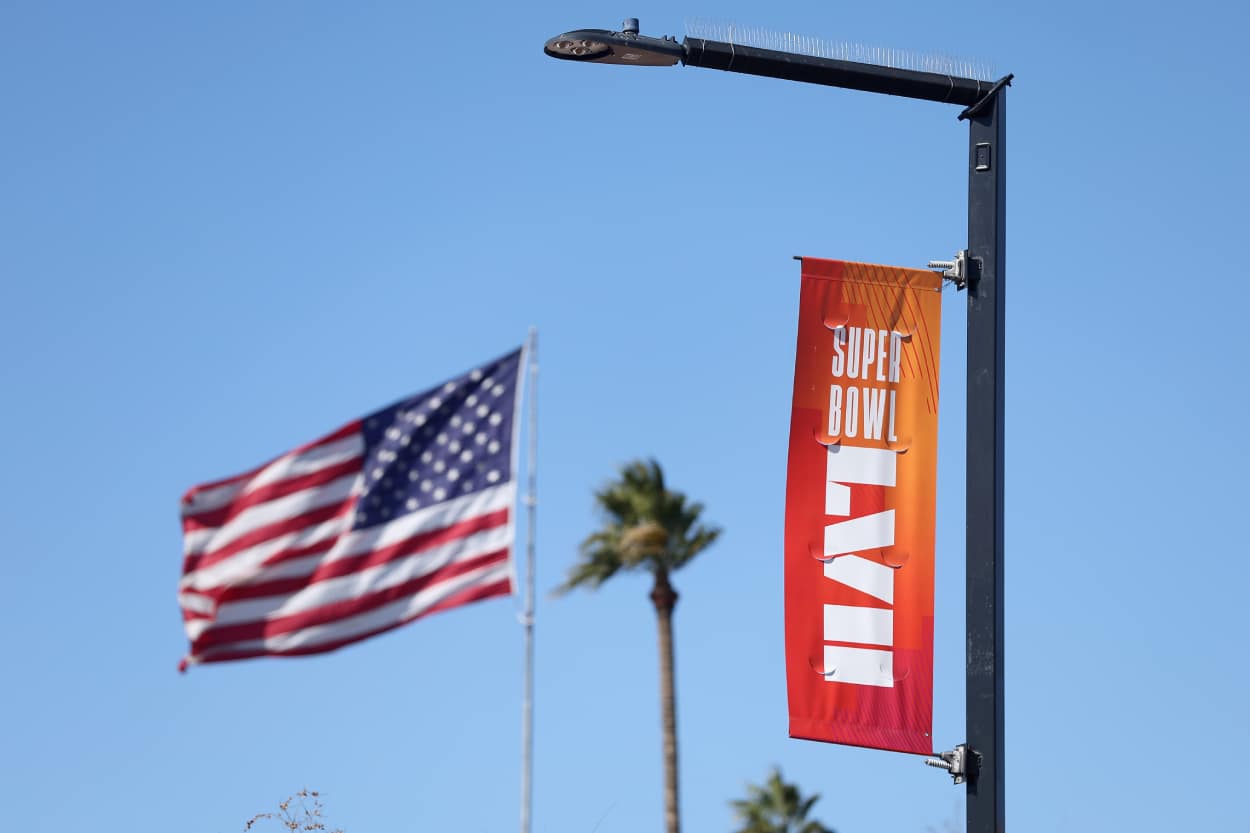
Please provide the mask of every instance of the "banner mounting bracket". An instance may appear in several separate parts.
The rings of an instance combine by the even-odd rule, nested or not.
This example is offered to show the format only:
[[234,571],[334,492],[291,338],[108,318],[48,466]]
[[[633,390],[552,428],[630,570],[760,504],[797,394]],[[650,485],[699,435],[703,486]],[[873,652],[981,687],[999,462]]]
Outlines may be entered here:
[[924,763],[929,766],[941,769],[947,770],[951,776],[955,785],[963,783],[971,774],[970,770],[975,767],[975,763],[979,757],[974,751],[969,749],[966,744],[959,744],[953,750],[939,753],[940,758],[927,758]]
[[969,252],[965,249],[956,253],[953,260],[930,260],[927,268],[936,271],[940,271],[944,279],[949,280],[959,289],[965,289],[968,284],[968,268]]

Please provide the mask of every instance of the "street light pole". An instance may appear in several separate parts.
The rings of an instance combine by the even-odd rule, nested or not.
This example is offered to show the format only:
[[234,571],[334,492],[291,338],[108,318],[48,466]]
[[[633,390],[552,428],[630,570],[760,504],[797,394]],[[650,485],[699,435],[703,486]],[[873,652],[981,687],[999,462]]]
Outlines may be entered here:
[[553,57],[582,62],[662,66],[681,64],[959,105],[964,108],[959,117],[969,121],[968,249],[957,258],[955,279],[968,293],[966,510],[966,743],[944,756],[947,766],[967,783],[967,833],[1002,833],[1005,827],[1003,638],[1004,488],[1005,176],[1005,97],[1011,74],[997,82],[777,51],[699,38],[653,38],[639,35],[637,19],[627,19],[621,31],[576,30],[548,39],[544,51]]
[[967,784],[967,833],[1001,833],[1005,828],[1004,789],[1004,536],[1003,531],[1004,497],[1005,175],[1005,92],[1002,88],[961,115],[970,121],[969,150],[967,333],[966,499],[966,743],[973,752]]

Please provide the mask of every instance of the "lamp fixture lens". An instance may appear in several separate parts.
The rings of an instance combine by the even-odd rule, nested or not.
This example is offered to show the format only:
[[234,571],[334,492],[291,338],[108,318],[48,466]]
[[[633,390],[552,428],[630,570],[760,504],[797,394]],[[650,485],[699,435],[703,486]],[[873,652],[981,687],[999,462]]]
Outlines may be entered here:
[[600,42],[582,39],[563,39],[555,41],[548,46],[552,53],[559,55],[588,60],[608,54],[611,50],[608,45]]

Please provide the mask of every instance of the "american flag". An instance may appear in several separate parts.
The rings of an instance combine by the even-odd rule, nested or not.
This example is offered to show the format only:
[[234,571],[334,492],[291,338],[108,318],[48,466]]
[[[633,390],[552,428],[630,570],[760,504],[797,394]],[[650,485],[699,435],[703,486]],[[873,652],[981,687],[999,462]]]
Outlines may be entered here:
[[515,449],[521,348],[434,388],[391,405],[241,475],[193,487],[181,500],[185,555],[178,596],[191,649],[180,666],[264,656],[291,656],[331,651],[437,611],[511,592],[515,576],[512,563]]

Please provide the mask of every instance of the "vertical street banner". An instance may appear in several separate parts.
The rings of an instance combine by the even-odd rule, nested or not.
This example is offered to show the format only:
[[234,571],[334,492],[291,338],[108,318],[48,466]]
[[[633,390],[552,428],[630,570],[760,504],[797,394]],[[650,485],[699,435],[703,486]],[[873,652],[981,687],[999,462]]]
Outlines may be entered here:
[[933,272],[803,257],[794,384],[788,455],[785,527],[785,627],[790,737],[923,754],[931,753],[934,547],[941,277]]

